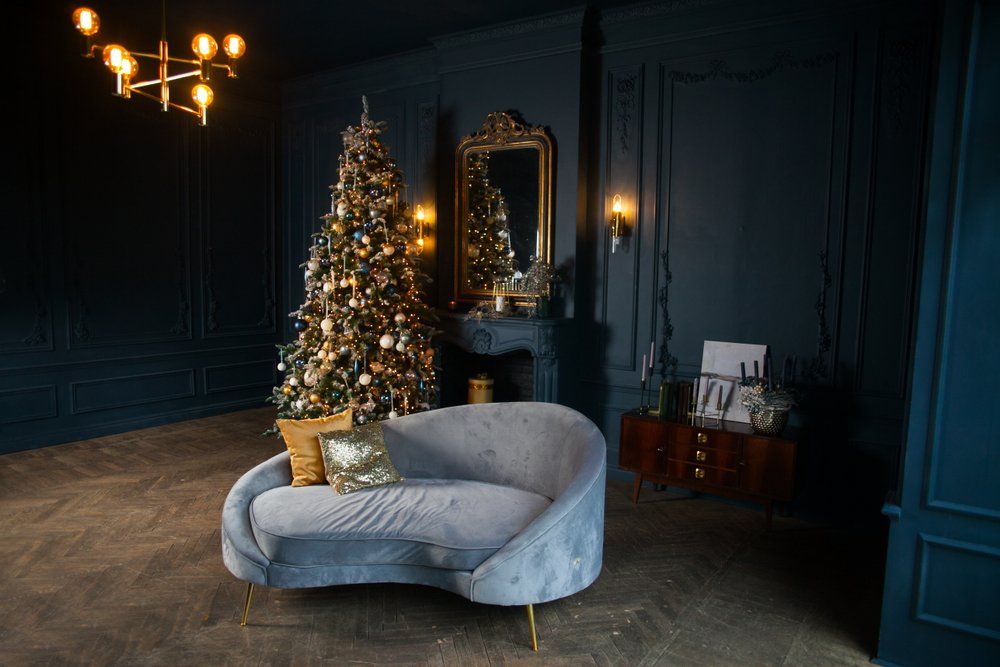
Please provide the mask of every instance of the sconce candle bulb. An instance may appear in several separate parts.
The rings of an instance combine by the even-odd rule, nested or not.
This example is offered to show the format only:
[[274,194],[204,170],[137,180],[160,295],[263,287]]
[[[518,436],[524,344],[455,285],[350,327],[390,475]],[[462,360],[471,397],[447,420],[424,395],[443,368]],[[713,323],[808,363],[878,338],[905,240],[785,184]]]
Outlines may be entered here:
[[622,201],[621,195],[616,193],[612,200],[612,215],[609,224],[609,230],[611,238],[611,252],[614,253],[618,245],[623,234],[624,220]]

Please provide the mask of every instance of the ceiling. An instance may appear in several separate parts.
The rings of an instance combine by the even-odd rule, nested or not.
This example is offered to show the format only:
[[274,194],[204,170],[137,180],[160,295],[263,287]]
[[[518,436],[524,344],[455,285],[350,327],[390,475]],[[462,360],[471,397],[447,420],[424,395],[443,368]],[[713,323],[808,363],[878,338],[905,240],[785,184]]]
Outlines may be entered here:
[[[168,38],[174,52],[189,56],[187,40],[197,32],[206,31],[219,39],[231,31],[244,35],[249,47],[241,70],[244,77],[274,82],[430,45],[431,37],[582,6],[581,0],[444,0],[361,2],[306,0],[166,0]],[[153,51],[160,27],[160,0],[83,0],[101,16],[101,39],[121,41],[130,46],[129,40],[136,39]],[[64,13],[66,29],[75,3],[59,2],[48,4],[45,22],[50,26]],[[586,4],[597,7],[628,4],[628,0],[605,0]]]

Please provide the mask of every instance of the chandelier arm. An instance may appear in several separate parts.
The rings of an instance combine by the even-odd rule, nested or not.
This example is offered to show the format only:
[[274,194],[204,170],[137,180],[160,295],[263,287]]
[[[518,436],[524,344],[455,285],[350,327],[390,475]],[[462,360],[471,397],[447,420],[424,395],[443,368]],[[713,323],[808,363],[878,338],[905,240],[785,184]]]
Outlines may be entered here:
[[[168,82],[184,78],[196,76],[200,74],[200,70],[194,70],[192,71],[168,76],[166,80]],[[130,84],[130,87],[134,89],[154,85],[158,85],[162,83],[161,79],[157,78],[140,82],[134,84]]]
[[[168,102],[168,105],[173,108],[189,113],[200,118],[200,112],[188,107],[172,102]],[[136,94],[150,99],[160,104],[162,100],[158,97],[141,90],[133,90],[131,91]]]

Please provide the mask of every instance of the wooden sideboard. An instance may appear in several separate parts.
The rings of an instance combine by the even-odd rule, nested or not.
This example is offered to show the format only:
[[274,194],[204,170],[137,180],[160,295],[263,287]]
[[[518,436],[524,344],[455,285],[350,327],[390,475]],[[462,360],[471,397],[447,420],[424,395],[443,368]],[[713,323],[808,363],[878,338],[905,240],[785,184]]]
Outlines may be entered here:
[[637,504],[642,482],[649,481],[711,494],[760,503],[765,507],[767,526],[771,527],[774,501],[787,502],[794,498],[796,461],[799,438],[794,429],[787,429],[779,438],[754,434],[748,424],[724,421],[721,426],[709,427],[666,421],[632,411],[622,415],[619,454],[619,467],[635,473],[633,503]]

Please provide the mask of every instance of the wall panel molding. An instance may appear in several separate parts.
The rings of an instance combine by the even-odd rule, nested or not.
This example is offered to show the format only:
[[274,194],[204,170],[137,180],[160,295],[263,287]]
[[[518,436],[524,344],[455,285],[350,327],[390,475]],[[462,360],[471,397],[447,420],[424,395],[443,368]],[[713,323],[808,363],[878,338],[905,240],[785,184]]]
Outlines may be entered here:
[[76,415],[158,403],[175,399],[191,398],[195,396],[195,372],[193,368],[186,369],[77,381],[69,383],[70,401],[70,414]]

